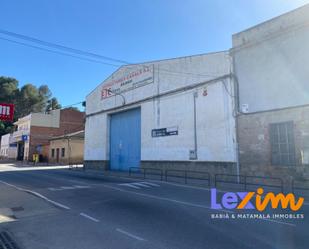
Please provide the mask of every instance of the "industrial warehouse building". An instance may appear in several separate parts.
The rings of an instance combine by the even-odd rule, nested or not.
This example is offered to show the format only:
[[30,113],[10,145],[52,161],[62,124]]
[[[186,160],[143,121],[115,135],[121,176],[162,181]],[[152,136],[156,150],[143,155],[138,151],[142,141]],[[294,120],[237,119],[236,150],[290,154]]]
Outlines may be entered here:
[[85,150],[84,156],[86,168],[94,168],[114,170],[127,170],[131,167],[147,167],[164,169],[169,168],[178,169],[201,170],[216,172],[236,172],[235,128],[233,88],[231,78],[231,61],[228,52],[214,53],[156,61],[133,65],[122,66],[88,95],[86,101]]
[[131,167],[190,170],[200,170],[212,173],[224,173],[257,176],[277,176],[289,182],[293,179],[309,179],[309,72],[307,66],[309,62],[309,4],[305,6],[233,35],[233,46],[229,52],[222,52],[177,58],[132,65],[123,66],[103,82],[87,96],[86,103],[85,151],[85,168],[92,168],[118,170],[127,170]]

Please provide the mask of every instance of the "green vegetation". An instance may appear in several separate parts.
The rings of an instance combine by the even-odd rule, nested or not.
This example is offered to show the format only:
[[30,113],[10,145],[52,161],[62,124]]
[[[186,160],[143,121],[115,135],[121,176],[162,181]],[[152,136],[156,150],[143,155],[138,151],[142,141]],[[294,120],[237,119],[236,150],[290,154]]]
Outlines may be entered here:
[[[15,104],[15,110],[14,121],[21,117],[25,116],[33,112],[43,112],[55,109],[62,108],[55,97],[53,97],[51,92],[47,85],[42,85],[39,87],[37,87],[32,84],[27,84],[19,88],[18,81],[14,78],[0,76],[0,103],[11,103]],[[13,122],[0,122],[0,136],[9,132],[13,130]]]

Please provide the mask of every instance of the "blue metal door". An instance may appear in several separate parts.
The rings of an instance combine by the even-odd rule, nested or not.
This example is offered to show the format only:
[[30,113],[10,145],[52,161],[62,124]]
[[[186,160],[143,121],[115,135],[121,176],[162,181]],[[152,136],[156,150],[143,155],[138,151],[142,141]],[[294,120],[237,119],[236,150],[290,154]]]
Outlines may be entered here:
[[141,118],[140,109],[133,109],[131,110],[111,115],[110,124],[110,169],[113,170],[128,171],[130,167],[140,167],[141,141]]

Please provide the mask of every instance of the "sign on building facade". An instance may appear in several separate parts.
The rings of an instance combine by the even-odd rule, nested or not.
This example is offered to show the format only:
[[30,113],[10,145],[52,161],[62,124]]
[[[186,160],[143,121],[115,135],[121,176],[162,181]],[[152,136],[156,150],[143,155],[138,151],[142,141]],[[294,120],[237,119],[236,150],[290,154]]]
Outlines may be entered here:
[[114,94],[121,93],[149,84],[154,82],[154,72],[153,65],[137,65],[139,66],[134,66],[134,69],[133,69],[128,72],[124,73],[119,76],[112,78],[106,81],[103,86],[101,92],[101,100],[113,96]]
[[14,113],[14,106],[15,105],[11,104],[0,103],[0,120],[3,121],[13,121]]

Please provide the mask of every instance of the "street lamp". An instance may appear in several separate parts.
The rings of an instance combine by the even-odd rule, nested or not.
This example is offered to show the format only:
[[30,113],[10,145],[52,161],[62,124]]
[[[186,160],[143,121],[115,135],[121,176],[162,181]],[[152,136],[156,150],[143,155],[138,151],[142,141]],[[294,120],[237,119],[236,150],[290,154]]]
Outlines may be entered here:
[[120,93],[114,92],[110,89],[108,89],[108,93],[111,94],[118,95],[122,97],[123,101],[122,105],[125,105],[126,103],[125,97]]

